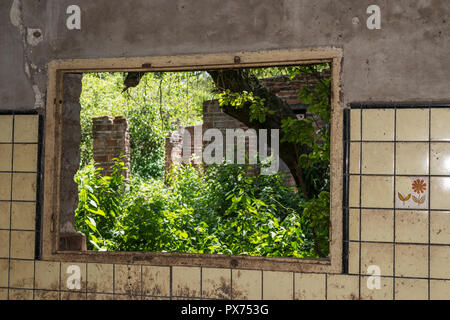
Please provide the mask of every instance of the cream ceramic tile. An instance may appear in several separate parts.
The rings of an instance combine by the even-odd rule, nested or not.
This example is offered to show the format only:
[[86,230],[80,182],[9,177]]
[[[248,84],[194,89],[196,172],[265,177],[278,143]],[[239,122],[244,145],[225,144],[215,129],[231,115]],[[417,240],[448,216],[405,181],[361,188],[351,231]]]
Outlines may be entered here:
[[431,143],[431,153],[430,174],[433,175],[450,175],[450,142],[441,142],[439,143]]
[[200,283],[201,279],[200,274],[200,267],[172,267],[172,292],[173,296],[184,297],[200,297],[201,292],[200,287]]
[[348,261],[348,270],[349,274],[359,274],[360,251],[360,243],[358,242],[350,242],[348,248],[349,252]]
[[[61,264],[61,290],[75,291],[79,291],[86,292],[86,263],[66,262]],[[77,275],[79,275],[79,283],[77,283]],[[77,284],[79,286],[77,289]]]
[[430,299],[433,300],[449,300],[450,294],[450,281],[436,280],[431,280],[430,283]]
[[115,265],[115,283],[114,292],[118,294],[123,294],[136,296],[141,294],[141,266],[137,265]]
[[352,174],[359,174],[360,172],[360,150],[361,144],[359,143],[351,143],[350,146],[350,151],[349,168],[349,172]]
[[419,175],[428,175],[429,169],[429,143],[420,143],[406,142],[404,143],[396,143],[396,174]]
[[416,279],[397,278],[395,281],[395,300],[428,300],[428,280]]
[[450,121],[450,109],[445,108],[431,108],[431,135],[430,139],[434,141],[450,141],[450,129],[448,125]]
[[428,209],[430,183],[429,185],[428,177],[423,177],[418,176],[414,177],[409,177],[397,176],[396,179],[396,191],[395,196],[396,208],[403,209]]
[[358,176],[350,176],[349,183],[349,206],[352,207],[359,207],[360,205],[360,177]]
[[324,274],[309,274],[295,273],[295,300],[324,300],[326,293],[325,283],[326,283]]
[[390,141],[394,140],[394,115],[395,111],[392,109],[366,109],[362,111],[362,140]]
[[349,212],[349,240],[359,240],[360,217],[360,211],[357,209],[350,209]]
[[430,208],[433,209],[447,210],[450,209],[450,177],[431,177],[430,188],[431,195],[430,196]]
[[132,295],[116,294],[114,296],[114,300],[141,300],[141,296]]
[[262,283],[261,285],[262,277],[262,271],[256,270],[242,270],[232,269],[232,299],[237,300],[262,300]]
[[11,171],[12,157],[12,144],[0,144],[0,171]]
[[450,279],[450,267],[449,269],[450,261],[450,246],[430,246],[430,278]]
[[35,247],[35,233],[31,231],[11,231],[11,258],[30,259],[34,259],[35,255],[34,251]]
[[35,270],[35,288],[38,289],[55,290],[59,290],[60,268],[60,262],[40,261],[36,261]]
[[359,109],[352,109],[350,112],[350,139],[353,140],[361,140],[361,128],[360,123],[361,125],[361,110]]
[[430,242],[437,244],[450,244],[450,211],[431,211],[430,228]]
[[0,288],[0,301],[3,300],[7,300],[8,298],[8,289]]
[[110,294],[100,294],[88,293],[87,296],[87,300],[114,300],[114,295]]
[[20,142],[31,143],[38,142],[38,115],[15,115],[14,124],[14,142]]
[[0,229],[9,229],[10,227],[10,203],[8,202],[0,202]]
[[428,277],[428,245],[404,245],[396,245],[395,250],[395,275],[402,277]]
[[34,278],[34,261],[16,260],[10,260],[10,288],[33,288]]
[[362,174],[394,174],[394,144],[389,142],[378,143],[372,142],[362,143]]
[[37,172],[37,144],[16,144],[14,147],[14,171],[30,171]]
[[372,273],[369,269],[370,266],[375,266],[379,267],[382,276],[393,276],[393,265],[394,251],[393,244],[371,243],[361,243],[361,273],[364,274],[371,275]]
[[10,115],[0,115],[0,142],[11,142],[12,140],[12,116]]
[[429,109],[397,109],[396,120],[396,130],[397,140],[404,141],[428,141],[429,137]]
[[0,251],[0,258],[7,258],[9,257],[9,253],[10,245],[9,247],[10,239],[10,232],[7,230],[0,230],[0,244],[1,242]]
[[408,211],[398,210],[396,213],[396,242],[419,243],[428,243],[428,211]]
[[142,300],[158,300],[162,301],[165,300],[170,300],[170,297],[160,297],[148,296],[144,296],[143,295]]
[[0,200],[10,200],[11,198],[11,174],[9,173],[0,173]]
[[9,292],[9,300],[33,300],[33,290],[17,289],[10,289]]
[[61,300],[86,300],[86,293],[82,292],[61,292]]
[[263,271],[263,300],[293,300],[293,288],[294,280],[292,272],[283,272],[267,271]]
[[362,207],[387,208],[393,208],[393,195],[394,197],[393,189],[394,185],[393,181],[393,177],[379,176],[363,176],[361,184],[361,191]]
[[355,300],[359,299],[359,276],[343,275],[337,274],[328,275],[327,284],[327,300]]
[[38,290],[35,290],[34,296],[34,300],[59,300],[59,291]]
[[13,202],[12,205],[11,226],[13,229],[30,230],[35,230],[36,220],[35,221],[36,213],[36,204],[29,202]]
[[361,279],[361,300],[393,300],[393,282],[394,282],[393,278],[388,277],[362,276]]
[[8,277],[9,261],[6,259],[0,259],[0,287],[8,287]]
[[154,296],[170,296],[170,267],[148,266],[143,266],[143,295]]
[[393,242],[393,214],[394,214],[392,210],[362,210],[361,215],[361,237],[363,241]]
[[12,200],[25,200],[36,201],[36,182],[37,178],[35,173],[13,173],[12,194]]
[[113,293],[113,264],[107,264],[89,263],[87,267],[87,288],[88,292],[101,293]]
[[207,268],[202,268],[202,298],[221,299],[231,299],[231,269]]

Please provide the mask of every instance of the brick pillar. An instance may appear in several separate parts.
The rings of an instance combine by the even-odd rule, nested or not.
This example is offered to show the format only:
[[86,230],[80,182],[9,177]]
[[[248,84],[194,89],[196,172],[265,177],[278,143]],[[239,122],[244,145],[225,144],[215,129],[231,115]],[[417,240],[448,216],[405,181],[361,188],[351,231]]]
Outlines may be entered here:
[[[103,168],[102,174],[107,175],[111,175],[114,162],[113,158],[119,158],[124,162],[126,167],[130,168],[130,159],[129,134],[127,120],[123,117],[102,116],[100,117],[93,118],[93,154],[95,163],[98,168]],[[124,173],[125,178],[129,178],[129,170],[124,170],[123,175]]]

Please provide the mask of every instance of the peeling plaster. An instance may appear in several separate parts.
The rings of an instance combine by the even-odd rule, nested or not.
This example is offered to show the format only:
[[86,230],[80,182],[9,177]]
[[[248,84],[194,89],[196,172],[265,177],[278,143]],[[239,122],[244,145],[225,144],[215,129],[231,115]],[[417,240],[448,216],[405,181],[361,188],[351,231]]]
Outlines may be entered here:
[[27,43],[33,46],[35,46],[39,44],[39,43],[43,41],[43,37],[42,32],[40,29],[36,28],[27,28]]
[[72,223],[68,221],[61,227],[60,232],[61,233],[66,233],[70,234],[77,233],[77,231],[74,227]]
[[21,5],[20,0],[14,0],[11,7],[10,12],[10,20],[12,24],[16,27],[20,27],[22,25],[21,10]]
[[25,27],[22,17],[22,4],[21,0],[14,0],[11,6],[10,13],[10,20],[12,25],[19,29],[19,31],[22,37],[22,42],[24,50],[24,71],[26,75],[29,80],[34,93],[35,99],[34,109],[44,108],[44,99],[42,94],[35,80],[34,74],[41,71],[37,68],[35,64],[31,63],[31,59],[29,56],[31,52],[30,46],[35,46],[43,41],[43,34],[40,28],[35,28]]
[[43,98],[38,86],[34,84],[33,85],[32,87],[35,95],[35,103],[34,107],[35,109],[44,108],[44,103]]

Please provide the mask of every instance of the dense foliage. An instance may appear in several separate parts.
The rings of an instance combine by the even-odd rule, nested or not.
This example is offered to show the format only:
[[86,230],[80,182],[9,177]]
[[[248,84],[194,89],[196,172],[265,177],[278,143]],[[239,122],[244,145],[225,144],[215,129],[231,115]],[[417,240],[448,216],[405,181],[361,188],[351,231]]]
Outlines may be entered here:
[[197,169],[190,165],[185,166],[174,164],[169,172],[165,181],[155,179],[126,182],[120,172],[123,163],[117,161],[113,175],[104,177],[100,174],[100,170],[88,165],[76,175],[76,179],[80,192],[79,206],[76,215],[76,226],[89,237],[88,249],[109,250],[241,254],[264,256],[279,256],[302,257],[314,256],[311,232],[306,220],[301,217],[303,201],[300,194],[293,192],[292,187],[285,186],[283,175],[263,176],[249,176],[245,174],[245,165],[220,165],[210,166],[207,170]]
[[93,163],[92,148],[92,117],[107,115],[114,116],[124,116],[128,121],[130,136],[131,158],[131,173],[143,178],[156,177],[162,178],[164,171],[164,139],[180,127],[202,124],[202,101],[213,98],[212,85],[205,72],[187,72],[169,73],[146,73],[142,78],[138,86],[123,92],[124,73],[92,73],[83,75],[83,88],[80,100],[82,106],[81,117],[82,134],[81,149],[81,167]]
[[[217,91],[206,72],[146,73],[138,86],[122,93],[124,75],[119,73],[86,74],[83,78],[82,108],[81,121],[82,125],[81,168],[75,178],[79,188],[79,202],[75,222],[76,227],[88,237],[88,248],[92,250],[106,250],[242,254],[263,256],[316,257],[329,255],[329,217],[330,105],[330,79],[318,77],[319,81],[301,90],[299,96],[303,103],[308,105],[308,111],[320,117],[326,123],[315,131],[311,117],[301,120],[287,118],[280,121],[284,139],[307,147],[308,152],[298,156],[298,165],[303,171],[309,196],[285,185],[283,175],[263,176],[248,176],[243,165],[217,165],[202,169],[174,164],[164,178],[164,144],[166,136],[181,127],[199,124],[202,120],[202,101],[219,96],[221,104],[229,104],[236,108],[250,103],[249,115],[251,121],[262,123],[274,113],[264,101],[252,92]],[[104,177],[99,170],[94,168],[92,158],[92,117],[104,115],[125,116],[129,121],[131,149],[131,178],[126,182],[121,174],[123,163],[117,161],[114,174]],[[302,73],[310,73],[319,76],[322,71],[329,68],[328,64],[310,66],[261,69],[251,69],[253,76],[260,78],[276,75],[287,75],[293,78]]]
[[[288,76],[292,79],[301,75],[311,75],[316,81],[300,90],[298,96],[304,105],[308,106],[307,111],[314,117],[305,117],[300,120],[293,117],[280,117],[281,110],[274,109],[272,105],[268,105],[265,100],[248,91],[234,92],[227,90],[221,92],[219,102],[223,107],[230,106],[239,109],[247,107],[250,122],[258,122],[264,125],[269,117],[281,123],[281,133],[283,137],[280,142],[289,142],[307,151],[298,155],[298,162],[296,166],[301,170],[305,185],[300,190],[306,200],[303,213],[304,218],[308,221],[311,227],[315,253],[320,256],[327,256],[329,252],[330,196],[329,190],[330,162],[330,129],[331,107],[331,78],[322,75],[325,70],[330,68],[328,63],[311,65],[287,67],[277,67],[266,69],[252,69],[247,71],[250,76],[263,77],[275,75]],[[318,119],[323,120],[321,124],[316,123]]]

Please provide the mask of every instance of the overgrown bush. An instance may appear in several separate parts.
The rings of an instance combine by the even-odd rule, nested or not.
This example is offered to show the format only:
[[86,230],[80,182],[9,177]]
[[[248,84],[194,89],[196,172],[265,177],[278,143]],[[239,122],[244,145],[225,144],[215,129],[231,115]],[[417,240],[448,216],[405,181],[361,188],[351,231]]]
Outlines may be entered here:
[[311,229],[304,214],[303,200],[300,193],[296,193],[291,187],[285,185],[282,174],[270,176],[258,175],[253,177],[246,174],[245,165],[215,165],[207,169],[195,168],[191,165],[174,164],[167,173],[166,180],[131,178],[128,183],[120,173],[124,163],[117,161],[112,176],[101,176],[101,170],[88,165],[76,175],[80,198],[75,220],[76,228],[86,234],[88,241],[88,250],[110,250],[133,251],[210,253],[237,255],[241,254],[261,256],[316,257]]

